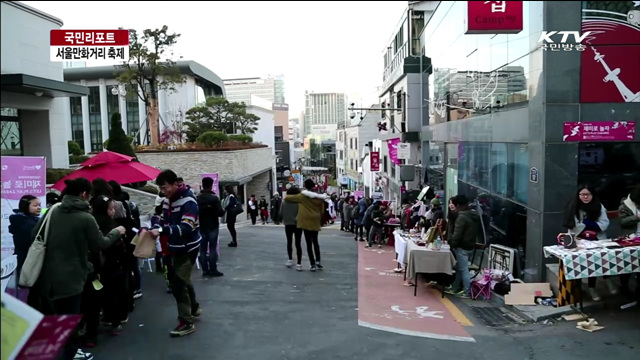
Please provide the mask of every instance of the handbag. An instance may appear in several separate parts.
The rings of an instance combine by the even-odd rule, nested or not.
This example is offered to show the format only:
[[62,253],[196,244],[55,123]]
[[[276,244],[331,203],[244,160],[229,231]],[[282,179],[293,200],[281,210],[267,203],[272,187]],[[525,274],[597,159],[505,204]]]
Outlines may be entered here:
[[241,203],[237,202],[233,208],[231,209],[233,214],[236,215],[238,215],[244,212],[243,206]]
[[575,235],[574,235],[570,233],[562,233],[558,234],[557,239],[558,243],[568,249],[573,249],[577,247],[577,243]]
[[47,237],[49,229],[51,215],[53,211],[60,203],[57,203],[46,213],[43,222],[40,227],[34,241],[31,245],[29,249],[19,277],[19,285],[23,287],[32,287],[38,279],[41,273],[45,258]]

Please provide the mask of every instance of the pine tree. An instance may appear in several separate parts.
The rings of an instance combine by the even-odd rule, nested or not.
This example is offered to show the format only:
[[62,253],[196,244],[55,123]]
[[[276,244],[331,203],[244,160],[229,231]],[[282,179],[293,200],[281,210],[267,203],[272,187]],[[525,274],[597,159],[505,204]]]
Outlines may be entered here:
[[111,120],[111,128],[109,133],[109,137],[107,145],[107,150],[134,157],[136,156],[134,150],[132,146],[129,142],[127,136],[122,128],[121,115],[117,112],[112,115]]

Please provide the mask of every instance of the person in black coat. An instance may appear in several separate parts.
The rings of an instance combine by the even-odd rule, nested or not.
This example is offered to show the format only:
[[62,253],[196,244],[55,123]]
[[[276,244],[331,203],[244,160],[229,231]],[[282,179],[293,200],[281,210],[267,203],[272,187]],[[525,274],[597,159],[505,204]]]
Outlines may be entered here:
[[19,280],[19,275],[27,256],[28,251],[33,241],[32,235],[32,231],[39,219],[41,211],[41,204],[39,199],[32,195],[24,195],[19,201],[18,209],[15,209],[13,214],[9,216],[9,232],[13,235],[14,253],[17,257],[17,268],[15,274],[16,284]]

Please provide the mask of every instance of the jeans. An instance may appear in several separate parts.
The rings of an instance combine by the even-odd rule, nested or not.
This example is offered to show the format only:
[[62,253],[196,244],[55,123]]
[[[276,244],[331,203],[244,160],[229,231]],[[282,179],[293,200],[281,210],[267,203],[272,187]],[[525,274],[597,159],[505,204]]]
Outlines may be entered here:
[[105,274],[101,281],[104,287],[101,291],[101,295],[103,300],[104,320],[110,323],[114,327],[120,325],[122,320],[126,319],[130,310],[129,305],[130,299],[129,301],[130,294],[128,291],[127,278],[126,274],[118,273],[112,274]]
[[252,225],[256,225],[257,219],[257,212],[252,210],[251,209],[250,214]]
[[217,246],[219,234],[219,228],[214,229],[206,231],[201,231],[202,239],[200,246],[200,261],[202,265],[203,273],[217,273],[217,263],[218,257],[217,250]]
[[377,240],[379,245],[383,239],[383,227],[373,226],[370,229],[368,237],[368,245],[371,246],[373,245],[376,236],[377,236]]
[[236,215],[227,215],[226,224],[232,238],[232,243],[237,243],[237,235],[235,227],[236,219]]
[[196,294],[191,279],[197,253],[192,254],[187,253],[177,254],[173,256],[173,263],[175,268],[175,272],[170,280],[173,295],[176,301],[178,310],[178,317],[181,322],[191,324],[194,322],[193,313],[198,309],[199,305],[196,300]]
[[[318,231],[303,230],[306,244],[307,248],[307,254],[309,258],[310,264],[312,266],[316,265],[316,261],[320,262],[320,252],[318,240]],[[315,250],[315,257],[314,254],[314,248]]]
[[102,299],[103,301],[104,288],[98,292],[93,286],[91,277],[86,282],[81,297],[81,313],[83,314],[83,318],[80,323],[80,329],[84,324],[85,330],[85,337],[87,341],[95,343],[97,341],[100,316],[100,310],[102,307]]
[[302,230],[295,225],[285,225],[285,232],[287,240],[287,247],[288,259],[292,261],[292,254],[293,250],[292,248],[293,238],[295,234],[295,243],[297,259],[297,264],[300,265],[302,256],[301,240],[302,236]]
[[460,248],[456,248],[454,249],[456,256],[456,264],[455,268],[456,270],[455,279],[452,285],[453,291],[457,292],[463,290],[468,296],[470,293],[470,285],[471,279],[469,271],[469,259],[472,254],[472,250],[467,250]]

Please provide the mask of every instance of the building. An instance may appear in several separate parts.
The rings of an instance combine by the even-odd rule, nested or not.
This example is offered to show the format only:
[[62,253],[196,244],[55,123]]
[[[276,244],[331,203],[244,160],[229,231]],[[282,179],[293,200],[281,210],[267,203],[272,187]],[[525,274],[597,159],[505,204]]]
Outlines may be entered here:
[[297,118],[292,118],[294,119],[289,119],[289,129],[288,133],[289,135],[288,140],[291,142],[299,141],[300,138],[301,140],[301,135],[299,125],[299,119]]
[[289,109],[288,104],[278,103],[272,104],[272,109],[274,113],[274,121],[276,141],[289,141]]
[[251,95],[260,97],[273,103],[284,104],[285,100],[284,76],[280,75],[278,76],[269,76],[265,78],[256,77],[252,78],[247,78],[227,79],[223,80],[225,87],[227,101],[240,103],[243,102],[249,104]]
[[0,101],[2,109],[2,155],[21,156],[46,156],[47,168],[68,168],[69,163],[66,108],[70,98],[79,100],[81,96],[89,95],[89,88],[64,82],[62,62],[50,62],[50,31],[61,28],[63,24],[62,20],[16,1],[2,1],[1,6],[1,94]]
[[314,133],[313,125],[333,125],[337,126],[346,124],[347,120],[347,99],[345,94],[339,93],[316,93],[305,91],[305,98],[304,136]]
[[[640,183],[640,139],[636,128],[634,136],[631,128],[640,122],[640,27],[626,18],[639,9],[632,1],[608,2],[521,2],[524,9],[517,11],[507,6],[504,16],[524,19],[521,31],[509,33],[495,24],[483,34],[467,33],[462,18],[471,25],[473,18],[467,19],[467,2],[439,2],[432,16],[425,16],[424,30],[419,33],[420,53],[426,55],[428,67],[422,66],[423,77],[418,78],[426,92],[417,99],[425,99],[421,133],[424,182],[445,190],[446,198],[463,193],[481,204],[491,243],[504,245],[516,250],[515,273],[527,281],[543,281],[550,262],[557,264],[557,260],[544,258],[542,247],[557,244],[556,234],[567,230],[562,226],[564,205],[576,195],[577,184],[592,183],[606,210],[614,211],[633,185]],[[592,39],[588,47],[571,44],[562,51],[548,44],[546,51],[538,42],[542,30],[588,31],[595,26],[603,30]],[[571,138],[576,122],[582,122],[582,132],[596,129],[605,134],[616,125],[632,135]],[[606,233],[611,237],[619,235],[617,220],[613,219]]]
[[[383,58],[383,80],[379,93],[380,103],[379,110],[372,110],[378,112],[379,122],[387,129],[380,131],[379,139],[384,143],[380,150],[380,158],[381,170],[379,174],[383,198],[393,201],[393,206],[396,211],[407,193],[418,190],[422,187],[420,169],[422,157],[420,139],[420,133],[423,123],[422,117],[424,113],[423,101],[426,91],[421,85],[421,69],[430,69],[429,59],[420,54],[419,37],[425,23],[429,19],[440,2],[436,1],[410,2],[407,10],[403,13],[396,29],[387,43]],[[409,154],[403,153],[402,158],[393,158],[394,151],[390,152],[389,148],[398,147],[397,142],[409,146]]]
[[[114,66],[101,66],[97,67],[64,68],[64,81],[89,87],[89,96],[68,99],[65,106],[67,117],[70,121],[66,138],[79,144],[87,153],[102,150],[104,141],[108,139],[111,115],[118,111],[121,115],[123,128],[127,134],[133,136],[137,144],[149,144],[149,139],[145,103],[136,93],[127,93],[121,89],[116,78],[121,70]],[[185,121],[185,115],[187,111],[198,104],[202,104],[209,96],[225,96],[225,90],[221,79],[213,72],[195,61],[177,61],[176,66],[186,78],[186,83],[177,86],[177,92],[158,90],[159,134],[165,129],[179,127],[179,124]]]

